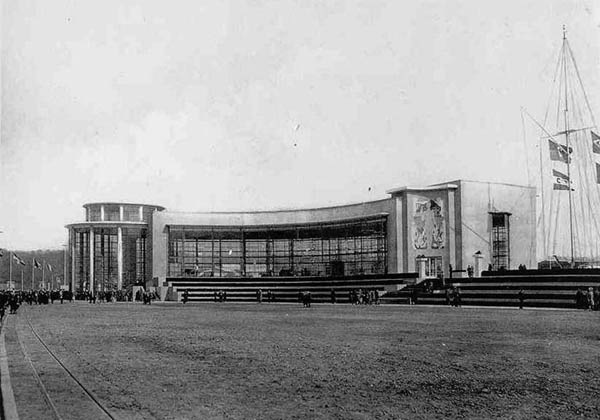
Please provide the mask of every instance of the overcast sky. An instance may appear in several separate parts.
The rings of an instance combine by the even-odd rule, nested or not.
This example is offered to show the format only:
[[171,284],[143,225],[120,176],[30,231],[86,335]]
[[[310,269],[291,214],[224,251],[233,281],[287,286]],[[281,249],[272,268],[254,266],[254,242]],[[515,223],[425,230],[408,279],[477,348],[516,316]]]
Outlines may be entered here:
[[245,210],[309,207],[386,198],[385,190],[404,185],[424,185],[458,178],[528,184],[528,179],[520,111],[522,105],[540,119],[544,114],[565,23],[594,110],[600,109],[600,6],[593,0],[427,1],[292,1],[4,0],[2,12],[2,78],[0,247],[16,249],[59,248],[66,240],[65,224],[83,220],[83,203],[101,201],[147,202],[180,211]]

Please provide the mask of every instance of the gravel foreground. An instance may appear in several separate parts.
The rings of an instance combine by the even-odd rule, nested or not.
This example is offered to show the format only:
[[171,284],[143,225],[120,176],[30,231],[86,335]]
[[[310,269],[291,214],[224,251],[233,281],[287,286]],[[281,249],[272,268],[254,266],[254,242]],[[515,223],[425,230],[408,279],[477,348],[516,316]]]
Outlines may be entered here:
[[34,341],[27,319],[60,360],[96,395],[118,419],[368,419],[495,418],[518,419],[547,418],[598,418],[600,411],[600,313],[582,311],[518,310],[511,309],[387,306],[314,305],[306,310],[299,305],[255,304],[154,304],[150,306],[127,303],[91,305],[77,302],[72,304],[23,307],[5,323],[6,343],[15,398],[21,419],[36,418],[47,409],[19,346],[19,340],[38,367],[51,395],[69,402],[70,412],[63,418],[91,418],[83,400],[79,406],[60,372]]

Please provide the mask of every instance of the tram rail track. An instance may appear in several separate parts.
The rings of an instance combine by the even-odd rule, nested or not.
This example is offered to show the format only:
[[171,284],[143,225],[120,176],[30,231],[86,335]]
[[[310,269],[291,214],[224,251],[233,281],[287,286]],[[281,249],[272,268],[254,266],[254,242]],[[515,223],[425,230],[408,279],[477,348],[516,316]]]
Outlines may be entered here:
[[[94,394],[60,359],[37,332],[25,312],[23,310],[23,318],[31,331],[33,336],[41,345],[44,350],[55,362],[61,371],[71,378],[76,387],[86,396],[91,405],[97,408],[100,416],[96,418],[105,418],[113,420],[117,420],[116,416],[110,412],[108,408]],[[40,375],[38,370],[19,334],[17,334],[17,340],[25,359],[29,365],[45,399],[51,409],[53,417],[58,420],[63,420],[65,417],[61,413]]]

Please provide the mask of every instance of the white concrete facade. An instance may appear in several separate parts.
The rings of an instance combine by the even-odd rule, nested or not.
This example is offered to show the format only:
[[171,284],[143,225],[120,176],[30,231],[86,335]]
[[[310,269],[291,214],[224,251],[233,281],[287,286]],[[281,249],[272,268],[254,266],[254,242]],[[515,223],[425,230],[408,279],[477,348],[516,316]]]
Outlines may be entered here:
[[[507,269],[513,269],[522,264],[535,268],[536,225],[535,188],[531,187],[498,183],[457,180],[451,182],[423,187],[404,187],[388,190],[389,198],[370,202],[310,209],[240,212],[184,212],[166,211],[160,206],[120,203],[95,203],[85,205],[87,221],[70,225],[71,283],[76,288],[74,236],[76,231],[89,231],[89,287],[94,287],[94,229],[112,229],[117,238],[117,288],[124,287],[124,265],[129,264],[125,257],[124,233],[128,227],[144,228],[147,232],[145,239],[145,280],[147,285],[162,286],[167,278],[169,227],[236,228],[251,227],[256,229],[351,221],[376,217],[385,218],[386,248],[386,268],[388,273],[403,273],[423,271],[429,276],[439,275],[440,271],[448,278],[451,266],[457,277],[470,265],[475,266],[475,253],[479,251],[478,267],[484,271],[492,261],[492,213],[508,214],[510,260]],[[128,250],[127,258],[133,258]]]

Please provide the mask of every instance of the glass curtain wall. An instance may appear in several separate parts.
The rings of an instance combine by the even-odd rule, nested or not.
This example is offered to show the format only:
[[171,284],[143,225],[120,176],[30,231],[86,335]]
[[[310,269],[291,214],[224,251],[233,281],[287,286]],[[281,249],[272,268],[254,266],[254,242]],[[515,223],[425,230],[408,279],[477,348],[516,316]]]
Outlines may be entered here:
[[316,276],[379,274],[387,272],[386,225],[385,217],[349,222],[280,227],[213,228],[209,227],[169,227],[168,268],[170,277],[232,277],[247,276],[251,277],[272,276]]
[[146,239],[147,232],[145,228],[122,227],[123,267],[123,288],[126,289],[130,286],[137,284],[142,284],[145,280],[145,261]]
[[80,231],[74,230],[73,237],[75,248],[72,257],[75,261],[75,287],[80,290],[84,290],[87,286],[87,280],[89,277],[89,271],[90,267],[89,262],[89,231]]
[[112,229],[94,229],[94,267],[95,289],[101,291],[112,290],[116,289],[118,280],[117,257],[117,235],[116,228]]
[[[94,228],[94,289],[98,291],[116,290],[118,283],[118,240],[117,227],[103,228]],[[121,286],[125,289],[135,284],[142,284],[146,279],[146,244],[147,228],[122,226],[122,250],[123,254],[122,265],[123,273]],[[90,257],[89,246],[89,229],[75,229],[73,233],[74,249],[74,264],[75,286],[78,291],[89,290]]]

